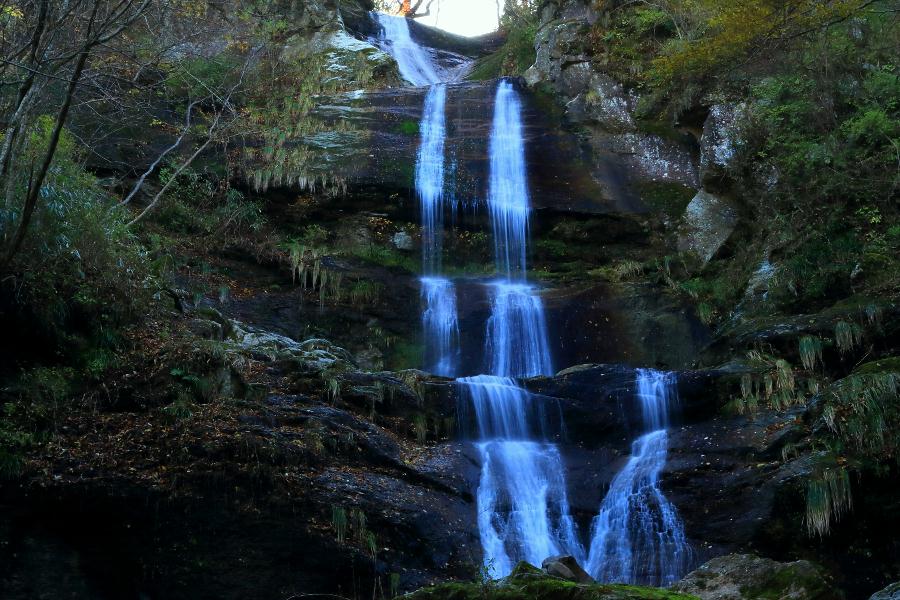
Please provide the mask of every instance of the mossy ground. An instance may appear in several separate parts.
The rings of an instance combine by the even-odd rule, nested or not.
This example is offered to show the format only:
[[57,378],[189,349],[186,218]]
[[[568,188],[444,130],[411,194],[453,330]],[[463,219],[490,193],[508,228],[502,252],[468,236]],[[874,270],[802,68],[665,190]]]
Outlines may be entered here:
[[696,597],[655,588],[613,584],[579,584],[553,578],[532,575],[516,577],[501,584],[493,583],[448,583],[420,590],[407,596],[407,600],[610,600],[696,600]]

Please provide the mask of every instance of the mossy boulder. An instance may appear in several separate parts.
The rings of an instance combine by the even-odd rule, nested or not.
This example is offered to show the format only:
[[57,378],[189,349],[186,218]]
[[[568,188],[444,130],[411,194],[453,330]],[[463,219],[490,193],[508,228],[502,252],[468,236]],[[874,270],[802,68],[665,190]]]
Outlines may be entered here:
[[672,586],[671,590],[697,596],[703,600],[839,600],[843,597],[841,592],[834,587],[822,568],[808,561],[803,560],[787,563],[783,563],[749,554],[734,554],[714,558]]

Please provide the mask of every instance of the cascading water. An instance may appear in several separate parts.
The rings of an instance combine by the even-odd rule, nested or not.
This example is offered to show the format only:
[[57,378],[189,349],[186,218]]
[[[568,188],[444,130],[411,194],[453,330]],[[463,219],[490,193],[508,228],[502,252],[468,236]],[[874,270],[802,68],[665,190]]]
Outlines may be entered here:
[[429,90],[426,96],[420,127],[421,141],[418,149],[415,170],[415,187],[420,203],[422,228],[423,266],[426,274],[440,273],[443,232],[443,201],[444,197],[445,163],[444,154],[446,131],[445,117],[446,89],[445,84],[435,84]]
[[493,577],[507,576],[519,559],[539,564],[550,555],[571,554],[580,560],[585,552],[578,540],[576,525],[570,515],[562,458],[555,444],[537,440],[529,421],[540,417],[540,410],[529,419],[535,400],[511,378],[552,373],[545,319],[540,299],[525,280],[529,205],[520,104],[511,82],[501,81],[497,90],[489,149],[491,170],[488,201],[495,244],[495,259],[498,272],[507,278],[488,284],[492,299],[492,312],[487,324],[485,355],[491,374],[459,379],[461,385],[473,404],[478,425],[481,474],[477,493],[478,523],[485,566]]
[[[644,370],[638,372],[638,387],[648,433],[635,440],[629,462],[614,480],[594,522],[589,555],[585,551],[569,509],[563,461],[557,447],[543,436],[547,426],[539,402],[512,378],[553,373],[542,302],[526,278],[530,207],[520,100],[512,83],[504,80],[497,87],[489,148],[490,171],[488,205],[494,239],[495,268],[502,278],[487,284],[492,310],[486,326],[485,359],[490,375],[459,378],[460,388],[473,405],[478,427],[477,447],[482,466],[477,495],[478,525],[486,568],[493,577],[507,576],[519,559],[539,564],[550,555],[569,554],[588,566],[589,572],[602,581],[669,584],[684,572],[689,561],[689,548],[675,510],[658,488],[658,478],[667,457],[667,401],[671,383],[665,374]],[[450,377],[457,371],[459,335],[455,285],[441,275],[445,174],[445,109],[447,90],[427,52],[411,40],[407,19],[376,14],[382,30],[380,45],[396,57],[402,76],[414,86],[430,85],[420,126],[421,140],[416,161],[415,184],[422,214],[423,258],[422,297],[427,369]]]
[[535,410],[535,400],[511,378],[486,375],[458,379],[474,406],[480,442],[475,443],[481,457],[481,473],[477,494],[478,524],[484,556],[484,564],[494,578],[508,575],[519,559],[539,564],[550,555],[571,554],[580,560],[584,552],[579,544],[576,525],[570,515],[562,459],[555,444],[535,440],[533,425],[545,425],[533,422],[541,418],[541,410]]
[[425,362],[431,372],[448,377],[455,375],[459,351],[459,336],[455,289],[453,282],[448,279],[439,277],[422,277],[420,281],[422,286],[422,294],[425,306],[422,319],[425,338]]
[[486,357],[491,373],[504,376],[532,376],[552,373],[552,366],[541,299],[526,282],[526,261],[530,207],[520,99],[512,83],[503,79],[497,87],[489,147],[490,170],[488,204],[494,239],[495,264],[498,272],[506,275],[505,279],[490,283],[492,314],[487,324],[486,341]]
[[423,86],[438,83],[442,80],[428,52],[412,40],[409,29],[409,25],[406,18],[393,16],[382,13],[373,13],[381,28],[381,34],[379,40],[380,45],[395,58],[402,77],[414,86]]
[[448,279],[440,277],[443,233],[445,163],[444,152],[446,133],[445,117],[446,85],[438,83],[431,86],[426,97],[420,126],[421,140],[417,155],[415,174],[415,185],[420,204],[422,229],[423,269],[425,276],[420,279],[422,297],[425,307],[422,318],[425,343],[425,367],[438,375],[453,376],[456,372],[459,334],[458,329],[455,285]]
[[540,298],[534,294],[532,287],[524,283],[504,281],[496,281],[490,284],[490,292],[492,296],[492,312],[487,324],[486,355],[491,373],[506,376],[533,376],[552,373],[545,318]]
[[494,114],[489,145],[490,175],[488,202],[494,238],[495,258],[498,270],[509,278],[525,278],[528,228],[530,210],[520,101],[512,83],[504,80],[498,86],[495,98]]
[[616,475],[593,523],[591,544],[586,569],[592,576],[601,581],[666,586],[678,580],[690,565],[691,551],[675,509],[658,487],[659,476],[667,458],[669,405],[675,393],[675,375],[648,369],[638,369],[636,379],[637,395],[640,402],[646,432],[632,443],[632,454],[625,467]]

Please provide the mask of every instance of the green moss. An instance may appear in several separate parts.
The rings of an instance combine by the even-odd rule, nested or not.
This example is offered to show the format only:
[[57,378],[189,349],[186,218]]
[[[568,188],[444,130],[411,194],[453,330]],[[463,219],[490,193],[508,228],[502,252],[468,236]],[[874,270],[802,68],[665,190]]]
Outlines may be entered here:
[[598,584],[584,585],[540,575],[539,571],[533,568],[498,583],[448,583],[423,589],[405,597],[410,600],[655,600],[695,600],[694,596],[676,593],[661,589],[634,586]]
[[900,357],[896,356],[892,356],[876,360],[867,362],[861,365],[854,370],[854,374],[871,374],[891,372],[895,372],[900,373]]
[[420,367],[424,359],[424,349],[423,344],[406,341],[399,341],[394,346],[388,360],[388,365],[391,370],[398,370],[414,369]]
[[653,210],[660,211],[673,218],[681,215],[697,191],[692,188],[675,183],[659,182],[645,182],[637,186],[642,201]]
[[418,135],[419,131],[419,126],[418,122],[411,120],[405,120],[399,124],[398,129],[399,132],[405,135],[413,136]]
[[[805,565],[790,564],[779,570],[769,578],[754,586],[740,589],[743,597],[751,599],[770,600],[779,600],[788,596],[806,598],[814,598],[831,597],[835,595],[827,586],[826,581],[818,571]],[[789,594],[788,591],[798,591],[804,590],[803,594]]]
[[534,46],[534,40],[537,27],[535,23],[530,23],[526,26],[521,27],[517,25],[508,32],[506,40],[501,48],[495,52],[477,61],[475,66],[468,76],[469,80],[487,80],[505,76],[515,76],[523,74],[535,61],[536,57]]

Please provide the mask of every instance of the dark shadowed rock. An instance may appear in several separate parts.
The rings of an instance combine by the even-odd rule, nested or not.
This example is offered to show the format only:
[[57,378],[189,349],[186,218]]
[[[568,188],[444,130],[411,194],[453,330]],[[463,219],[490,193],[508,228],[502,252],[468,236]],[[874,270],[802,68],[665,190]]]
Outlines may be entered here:
[[594,579],[588,575],[572,556],[556,556],[549,557],[542,562],[542,570],[549,575],[577,583],[586,584],[594,582]]

